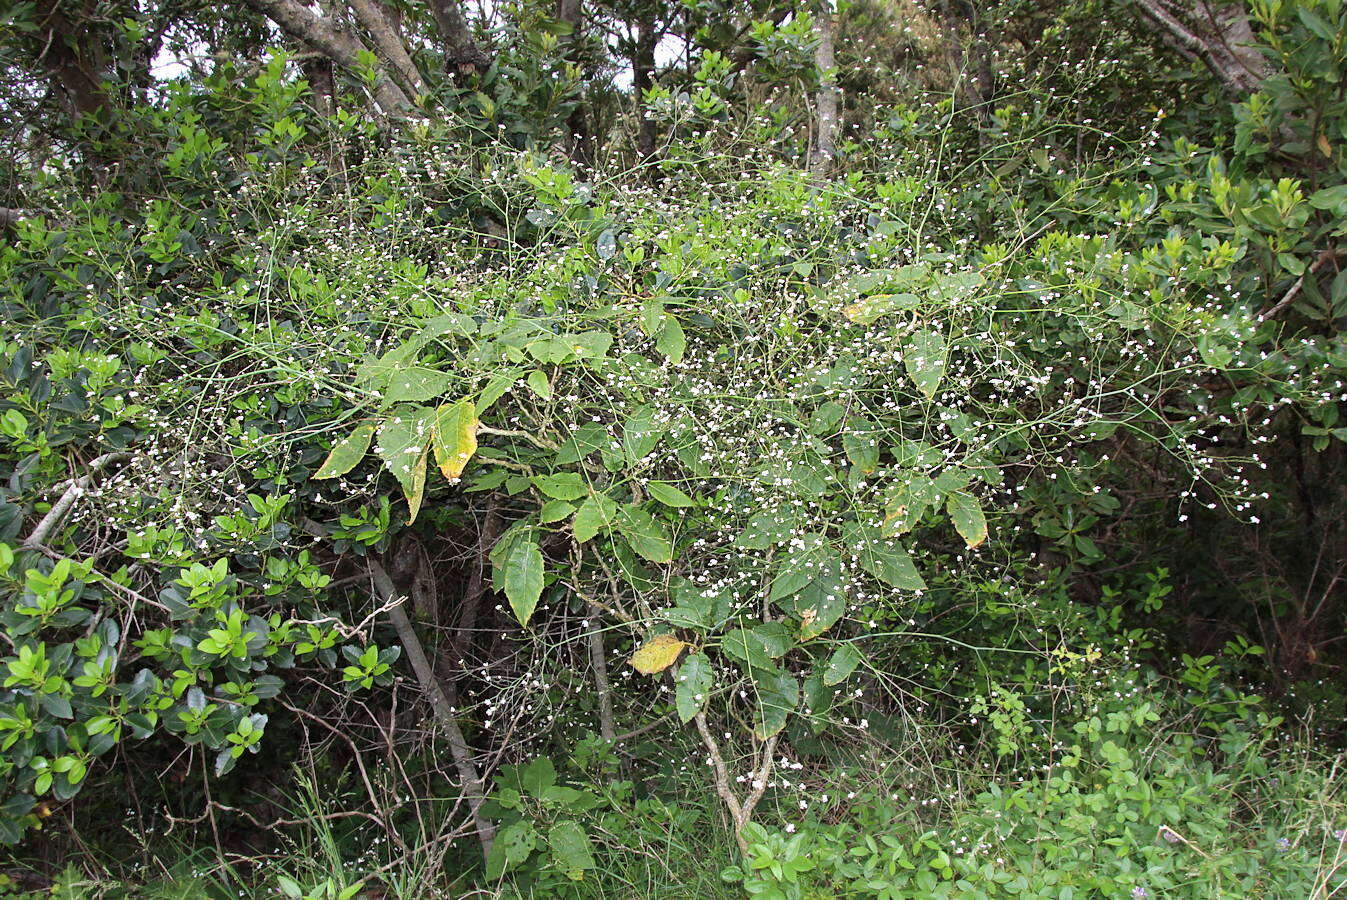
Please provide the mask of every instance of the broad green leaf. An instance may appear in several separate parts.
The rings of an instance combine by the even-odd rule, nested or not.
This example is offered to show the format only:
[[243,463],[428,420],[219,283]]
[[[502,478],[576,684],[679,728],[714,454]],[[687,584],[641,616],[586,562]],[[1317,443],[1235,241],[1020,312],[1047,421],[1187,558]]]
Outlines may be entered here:
[[630,663],[638,672],[648,675],[660,672],[672,665],[687,644],[673,635],[666,633],[654,636],[636,651],[630,659]]
[[502,842],[504,855],[509,866],[516,866],[525,862],[535,849],[537,844],[537,834],[531,821],[524,819],[516,822],[501,829],[496,839]]
[[800,619],[800,640],[807,641],[819,636],[832,627],[845,613],[848,600],[839,562],[831,559],[817,577],[793,597],[793,611]]
[[570,819],[554,824],[548,833],[548,842],[553,862],[571,881],[583,881],[585,872],[595,868],[590,838],[580,824]]
[[654,423],[654,408],[647,405],[639,407],[632,412],[624,424],[622,442],[628,464],[634,466],[651,453],[663,435],[663,430]]
[[956,530],[965,541],[969,548],[975,548],[984,542],[988,534],[987,524],[982,510],[976,498],[967,493],[959,492],[948,495],[946,507]]
[[541,399],[545,401],[550,400],[552,396],[552,388],[545,372],[538,370],[534,370],[527,377],[526,382],[529,388]]
[[520,625],[526,625],[534,612],[543,587],[544,561],[538,545],[532,541],[520,541],[512,550],[505,561],[504,591]]
[[817,533],[804,536],[800,545],[795,547],[778,561],[769,591],[768,600],[777,601],[800,591],[820,574],[821,568],[828,560],[830,555],[823,544],[823,537]]
[[474,403],[470,400],[465,399],[453,404],[440,405],[436,410],[432,438],[438,466],[446,478],[453,480],[459,478],[478,446],[476,435],[479,424]]
[[572,525],[573,536],[577,542],[583,543],[591,539],[601,531],[607,531],[612,528],[617,517],[617,504],[604,493],[594,493],[584,501],[576,512]]
[[543,494],[552,499],[569,501],[579,499],[589,494],[589,486],[579,473],[559,473],[550,475],[535,476],[530,480]]
[[860,423],[843,435],[842,442],[845,453],[851,463],[864,474],[872,474],[878,465],[880,457],[880,450],[874,423]]
[[676,676],[675,705],[681,723],[685,724],[690,721],[704,708],[713,685],[713,674],[709,660],[704,653],[692,653],[685,658]]
[[478,398],[477,404],[478,414],[484,414],[497,400],[511,389],[523,373],[515,369],[502,373],[498,373],[492,376],[482,390]]
[[672,561],[673,551],[672,543],[663,525],[648,512],[638,506],[623,506],[619,511],[616,523],[618,530],[637,554],[652,562],[664,564]]
[[797,707],[799,700],[799,684],[795,676],[782,672],[757,672],[754,676],[757,693],[757,722],[753,734],[760,740],[765,740],[783,729],[791,712]]
[[519,784],[520,788],[536,798],[541,798],[545,791],[557,783],[557,775],[554,763],[548,756],[540,756],[532,760],[529,764],[518,771]]
[[409,506],[409,522],[414,521],[419,510],[424,493],[427,460],[431,438],[431,411],[423,407],[397,407],[379,430],[376,451],[402,487]]
[[566,518],[572,514],[576,508],[574,504],[563,500],[551,500],[543,505],[539,513],[540,524],[550,524]]
[[868,573],[892,587],[902,590],[925,590],[926,585],[907,551],[892,538],[886,538],[878,528],[865,526],[858,523],[850,523],[844,531],[844,539],[852,553]]
[[880,294],[858,300],[844,307],[843,314],[847,319],[858,324],[867,325],[886,315],[916,309],[921,301],[917,295],[907,292],[894,294]]
[[686,338],[683,328],[676,318],[670,315],[664,315],[656,340],[656,348],[672,362],[676,365],[682,361],[686,346]]
[[410,366],[392,370],[388,376],[387,386],[383,393],[383,399],[385,403],[426,401],[442,395],[452,384],[453,378],[448,374],[423,366]]
[[647,490],[654,499],[666,506],[677,508],[688,507],[693,507],[697,505],[694,499],[676,487],[662,482],[649,482],[646,486]]
[[340,476],[354,468],[366,454],[375,433],[376,427],[375,423],[367,422],[358,425],[350,434],[335,445],[330,453],[313,477],[315,479],[326,479]]
[[943,336],[938,332],[928,329],[922,329],[911,335],[907,342],[904,352],[904,364],[908,375],[927,401],[933,399],[938,390],[946,369],[946,345]]
[[823,683],[828,686],[834,686],[846,680],[854,671],[862,660],[862,655],[853,643],[846,643],[838,647],[832,655],[823,673]]

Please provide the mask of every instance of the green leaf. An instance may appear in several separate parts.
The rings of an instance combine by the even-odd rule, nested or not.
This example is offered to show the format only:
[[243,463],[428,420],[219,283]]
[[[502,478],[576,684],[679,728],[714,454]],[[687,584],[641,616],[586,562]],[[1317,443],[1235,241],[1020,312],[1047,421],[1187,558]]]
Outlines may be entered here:
[[842,442],[845,453],[851,463],[864,474],[872,474],[878,465],[880,457],[880,450],[873,423],[868,423],[869,427],[863,425],[854,428],[843,435]]
[[541,399],[545,401],[550,400],[552,396],[552,388],[546,374],[540,370],[534,370],[527,377],[526,382],[529,388]]
[[595,493],[590,495],[576,512],[572,525],[573,536],[577,542],[583,543],[593,538],[601,531],[608,531],[613,525],[617,517],[617,504],[604,493]]
[[580,824],[570,819],[554,824],[548,833],[548,842],[554,864],[573,881],[583,881],[585,871],[595,868],[590,839]]
[[423,499],[426,473],[426,465],[431,437],[431,412],[421,407],[402,407],[387,419],[379,431],[376,451],[402,487],[409,506],[409,522],[414,521]]
[[794,548],[776,564],[776,572],[771,583],[768,597],[769,601],[777,601],[796,593],[801,590],[819,575],[821,565],[825,563],[829,555],[823,544],[821,535],[811,534],[804,537],[801,545]]
[[555,766],[548,756],[539,756],[533,760],[525,767],[519,771],[519,783],[521,788],[536,798],[541,798],[546,790],[556,784],[557,778]]
[[851,551],[858,559],[863,569],[876,578],[892,587],[902,590],[926,590],[925,583],[907,551],[893,539],[884,537],[878,528],[864,526],[859,523],[850,523],[844,531],[844,538]]
[[679,669],[676,678],[675,706],[681,723],[685,724],[690,721],[704,708],[713,685],[713,675],[710,662],[705,653],[693,653],[686,657]]
[[646,486],[647,490],[654,499],[666,506],[677,508],[693,507],[697,505],[696,501],[677,487],[661,482],[649,482]]
[[337,443],[314,475],[313,479],[326,479],[340,476],[348,472],[357,465],[367,452],[376,430],[375,422],[360,423],[346,438]]
[[479,395],[477,403],[478,415],[484,414],[497,400],[511,389],[523,373],[517,370],[511,370],[506,372],[493,375],[488,381]]
[[538,545],[532,541],[525,540],[519,542],[511,551],[504,563],[505,568],[503,581],[505,593],[520,625],[527,625],[535,609],[543,587],[544,561]]
[[686,346],[686,337],[683,329],[677,319],[669,315],[664,315],[656,340],[656,348],[673,363],[677,365],[682,361]]
[[987,524],[982,510],[976,498],[965,492],[951,493],[947,499],[946,507],[956,529],[969,548],[975,548],[984,542],[988,534]]
[[862,660],[862,655],[854,644],[848,643],[840,646],[834,651],[823,673],[823,683],[828,686],[834,686],[846,680],[854,671]]
[[923,329],[910,336],[904,351],[904,364],[908,375],[921,393],[928,401],[933,399],[938,390],[946,369],[946,345],[943,336],[938,332],[928,329]]
[[822,572],[793,598],[793,611],[801,620],[800,639],[806,641],[821,635],[833,626],[846,611],[847,596],[839,562],[832,558],[823,568]]
[[531,479],[532,483],[546,496],[553,499],[569,501],[579,499],[586,496],[589,492],[589,486],[579,473],[560,473],[556,474],[536,476]]
[[664,564],[672,561],[673,551],[672,543],[663,525],[648,512],[639,507],[627,505],[619,510],[616,524],[619,531],[635,552],[649,561]]
[[465,399],[453,404],[440,405],[435,412],[432,433],[432,441],[438,466],[445,477],[452,480],[458,479],[478,446],[476,435],[479,424],[474,403],[470,400]]
[[537,846],[537,834],[532,823],[528,820],[521,820],[501,829],[496,839],[503,843],[503,852],[508,866],[516,866],[526,861]]
[[651,453],[663,435],[663,429],[655,425],[654,418],[654,408],[646,405],[636,408],[627,419],[623,427],[623,448],[629,465],[634,466]]
[[758,699],[757,718],[754,734],[759,740],[765,740],[783,729],[790,714],[797,707],[799,700],[799,684],[795,676],[782,672],[756,672],[754,676]]
[[539,513],[539,520],[541,524],[550,524],[566,518],[572,514],[576,508],[574,504],[563,500],[551,500],[543,505]]
[[432,399],[441,395],[449,388],[453,380],[450,375],[424,366],[411,366],[403,368],[397,368],[389,373],[387,387],[383,392],[384,403],[409,402],[420,402]]
[[1310,205],[1317,209],[1332,211],[1340,216],[1347,216],[1347,184],[1342,184],[1318,190],[1308,198]]

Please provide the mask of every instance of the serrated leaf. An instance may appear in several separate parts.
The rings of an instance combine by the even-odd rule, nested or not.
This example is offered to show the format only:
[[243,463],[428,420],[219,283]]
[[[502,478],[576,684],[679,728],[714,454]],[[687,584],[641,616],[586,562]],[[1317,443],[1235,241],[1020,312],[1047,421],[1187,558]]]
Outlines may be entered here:
[[552,499],[569,501],[579,499],[586,496],[589,492],[589,486],[580,474],[567,472],[533,477],[531,481],[544,495]]
[[685,724],[690,721],[704,708],[713,685],[713,675],[710,662],[704,653],[692,653],[685,658],[676,676],[675,699],[676,710],[681,723]]
[[800,619],[800,640],[805,641],[811,640],[829,630],[845,613],[848,600],[839,562],[830,560],[821,573],[793,597],[793,611]]
[[440,405],[435,412],[432,433],[432,441],[435,451],[437,464],[446,478],[453,480],[459,478],[478,446],[476,435],[479,423],[474,403],[470,400],[465,399],[453,404]]
[[634,653],[629,662],[640,673],[648,675],[660,672],[672,665],[687,644],[673,635],[665,633],[657,635],[648,641]]
[[828,686],[834,686],[847,679],[854,671],[862,660],[862,655],[854,644],[848,643],[840,646],[833,653],[823,673],[823,683]]
[[851,523],[844,531],[845,541],[865,571],[892,587],[902,590],[926,590],[925,583],[907,551],[893,539],[884,537],[877,528],[864,526],[859,523]]
[[662,482],[649,482],[646,486],[647,490],[654,499],[666,506],[677,508],[693,507],[697,505],[694,499],[676,487]]
[[541,524],[550,524],[566,518],[572,514],[576,508],[572,503],[562,500],[551,500],[543,505],[539,513],[539,520]]
[[916,332],[909,337],[904,350],[904,365],[909,377],[927,400],[933,399],[938,390],[946,369],[946,346],[944,338],[940,333],[930,329],[923,329]]
[[956,529],[969,548],[975,548],[984,542],[988,534],[987,524],[982,509],[976,498],[966,492],[957,492],[949,495],[946,502],[946,508]]
[[672,561],[673,549],[672,543],[663,525],[648,512],[636,506],[624,506],[619,510],[616,523],[619,531],[636,553],[649,561],[664,564]]
[[503,581],[504,591],[520,625],[527,625],[535,609],[543,588],[544,562],[540,549],[536,543],[525,540],[517,543],[505,559]]
[[367,453],[376,429],[376,423],[368,422],[359,424],[349,435],[337,443],[314,475],[313,479],[326,479],[340,476],[354,468]]
[[595,493],[585,500],[576,512],[572,525],[573,536],[577,542],[583,543],[595,537],[599,532],[611,529],[617,517],[617,504],[604,493]]
[[383,392],[384,403],[407,402],[421,402],[435,398],[443,394],[449,387],[453,380],[450,375],[424,366],[409,366],[396,368],[388,373],[387,386]]
[[498,373],[492,376],[479,394],[477,404],[478,415],[484,414],[498,399],[510,390],[519,379],[522,373],[516,370],[512,370],[502,373]]

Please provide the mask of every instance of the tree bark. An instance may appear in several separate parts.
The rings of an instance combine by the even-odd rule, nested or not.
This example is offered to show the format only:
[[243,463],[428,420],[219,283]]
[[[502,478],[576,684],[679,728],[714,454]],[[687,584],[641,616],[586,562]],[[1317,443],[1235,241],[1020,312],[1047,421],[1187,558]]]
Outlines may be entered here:
[[452,0],[430,0],[430,8],[440,33],[445,57],[446,69],[450,75],[456,78],[464,78],[487,68],[491,62],[490,57],[477,42],[459,6]]
[[654,84],[655,60],[655,49],[658,41],[653,9],[648,17],[639,22],[633,62],[633,98],[638,119],[637,150],[642,161],[654,158],[656,141],[656,123],[643,113],[644,93]]
[[1226,91],[1237,94],[1257,90],[1270,73],[1268,63],[1255,45],[1255,37],[1243,2],[1221,2],[1217,0],[1134,0],[1143,18],[1160,31],[1164,40],[1185,56],[1203,63],[1219,80]]
[[[45,69],[54,85],[67,100],[72,113],[102,119],[112,105],[102,83],[108,67],[106,56],[98,34],[83,20],[72,20],[62,9],[57,0],[37,0],[35,10],[41,47],[37,60]],[[88,3],[84,12],[91,13],[92,4]]]
[[836,81],[834,35],[835,24],[834,13],[830,8],[824,8],[818,14],[816,24],[818,43],[815,52],[815,63],[819,73],[820,83],[816,98],[817,124],[814,145],[809,162],[809,170],[816,179],[826,178],[833,165],[836,153],[836,135],[839,123],[839,89]]
[[[325,55],[337,65],[352,71],[360,69],[359,54],[367,49],[358,39],[331,19],[319,16],[296,0],[245,0],[249,5],[269,18],[286,33]],[[385,74],[381,74],[374,86],[375,101],[386,114],[397,115],[412,105],[406,93]]]
[[389,68],[390,72],[406,95],[411,98],[427,93],[425,84],[403,41],[396,32],[393,24],[373,0],[348,0],[351,9],[357,19],[373,40],[376,52]]

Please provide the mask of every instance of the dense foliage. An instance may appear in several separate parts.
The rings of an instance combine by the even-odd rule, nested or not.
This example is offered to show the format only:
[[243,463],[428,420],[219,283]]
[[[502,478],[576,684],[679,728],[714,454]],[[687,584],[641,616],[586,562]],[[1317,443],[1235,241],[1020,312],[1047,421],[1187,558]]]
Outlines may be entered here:
[[1275,0],[1218,6],[1222,35],[1207,35],[1174,0],[764,6],[717,3],[508,5],[475,22],[452,4],[253,0],[239,7],[46,1],[2,5],[2,107],[16,115],[0,207],[0,836],[14,855],[0,885],[94,896],[534,896],[1327,897],[1343,889],[1347,817],[1340,800],[1343,595],[1347,285],[1339,243],[1347,232],[1347,9],[1337,0]]

